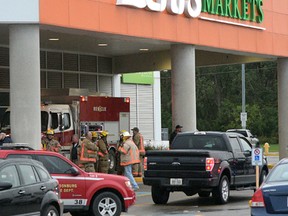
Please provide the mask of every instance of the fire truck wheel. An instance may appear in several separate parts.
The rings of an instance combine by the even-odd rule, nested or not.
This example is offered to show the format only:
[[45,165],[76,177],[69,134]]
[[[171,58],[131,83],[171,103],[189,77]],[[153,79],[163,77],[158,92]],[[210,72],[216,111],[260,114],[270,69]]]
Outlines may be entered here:
[[107,215],[116,216],[120,216],[122,209],[120,198],[115,194],[112,192],[103,192],[98,195],[95,198],[90,209],[93,216],[102,216]]
[[110,150],[109,153],[109,161],[110,159],[109,166],[109,173],[114,174],[116,171],[116,155],[114,150]]

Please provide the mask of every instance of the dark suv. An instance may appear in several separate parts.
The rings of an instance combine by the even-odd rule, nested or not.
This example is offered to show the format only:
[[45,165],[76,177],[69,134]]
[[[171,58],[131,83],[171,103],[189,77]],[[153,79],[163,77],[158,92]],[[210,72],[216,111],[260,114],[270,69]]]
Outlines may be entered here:
[[59,216],[63,215],[63,202],[60,198],[59,184],[57,180],[52,178],[46,169],[40,162],[30,159],[25,159],[14,159],[0,160],[0,216],[24,215]]

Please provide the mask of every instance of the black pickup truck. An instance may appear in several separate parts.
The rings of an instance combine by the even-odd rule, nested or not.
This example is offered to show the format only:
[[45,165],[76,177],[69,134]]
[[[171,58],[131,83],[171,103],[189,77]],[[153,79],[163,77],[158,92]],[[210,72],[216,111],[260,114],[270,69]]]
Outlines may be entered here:
[[[147,151],[147,168],[144,173],[143,183],[146,185],[151,185],[152,197],[155,204],[167,204],[170,192],[179,191],[183,191],[187,196],[191,196],[197,193],[201,197],[209,197],[211,193],[217,204],[224,204],[228,202],[231,190],[255,189],[256,183],[256,168],[252,164],[252,156],[251,158],[252,148],[251,143],[242,135],[238,133],[226,132],[200,132],[187,132],[178,134],[172,144],[170,150],[161,150]],[[261,183],[268,173],[268,169],[266,161],[264,159],[263,164],[260,168],[260,175],[259,182]]]

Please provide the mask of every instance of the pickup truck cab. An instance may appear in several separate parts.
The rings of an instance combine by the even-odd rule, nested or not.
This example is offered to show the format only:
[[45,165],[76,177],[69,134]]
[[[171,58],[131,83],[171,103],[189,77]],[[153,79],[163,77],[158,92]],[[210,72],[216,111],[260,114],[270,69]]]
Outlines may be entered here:
[[[179,191],[183,191],[186,195],[191,196],[197,193],[201,197],[209,197],[211,193],[217,203],[224,204],[229,202],[230,190],[251,189],[255,189],[256,181],[256,170],[252,163],[251,159],[252,148],[251,143],[242,135],[238,133],[222,132],[187,132],[178,134],[172,144],[170,150],[147,151],[147,169],[144,173],[143,183],[146,185],[151,185],[152,197],[155,204],[167,204],[170,192]],[[268,167],[264,161],[264,165],[260,167],[260,184],[268,173]]]
[[58,180],[60,186],[61,198],[64,203],[64,212],[69,212],[73,216],[91,216],[108,215],[119,216],[122,212],[126,212],[130,206],[134,204],[136,199],[135,193],[132,189],[130,182],[127,177],[108,174],[98,173],[88,173],[82,170],[68,159],[59,153],[39,150],[34,150],[22,144],[9,144],[0,147],[0,159],[13,158],[27,158],[36,160],[42,162],[45,167],[51,175],[54,178]]

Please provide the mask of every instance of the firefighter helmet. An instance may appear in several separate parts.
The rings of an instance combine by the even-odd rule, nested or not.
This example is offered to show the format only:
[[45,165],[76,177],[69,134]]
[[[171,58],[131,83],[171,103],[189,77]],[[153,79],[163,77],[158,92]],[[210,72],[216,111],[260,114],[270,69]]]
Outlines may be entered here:
[[131,137],[130,133],[128,131],[124,131],[126,132],[123,132],[123,137]]
[[103,131],[100,133],[101,137],[106,137],[108,134],[108,132],[104,130],[105,131]]
[[123,136],[123,133],[127,131],[125,130],[121,130],[119,134],[121,136]]
[[46,133],[48,135],[54,135],[54,130],[52,129],[48,129]]
[[95,131],[92,132],[92,137],[95,138],[97,137],[97,132]]

